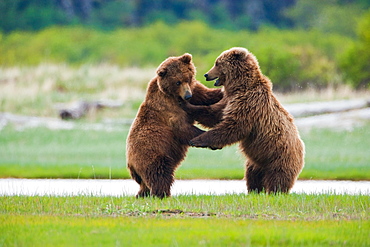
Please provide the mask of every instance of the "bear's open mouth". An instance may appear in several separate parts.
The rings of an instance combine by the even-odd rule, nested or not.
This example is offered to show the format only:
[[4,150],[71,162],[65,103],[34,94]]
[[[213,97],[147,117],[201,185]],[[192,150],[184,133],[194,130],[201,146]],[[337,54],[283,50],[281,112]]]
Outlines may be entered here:
[[221,86],[220,80],[218,77],[214,84],[214,86]]
[[206,81],[215,81],[214,86],[220,86],[223,84],[219,82],[221,81],[220,80],[219,77],[210,77],[207,72],[204,76],[206,77]]
[[218,79],[218,77],[216,77],[210,78],[207,73],[205,76],[206,77],[206,81],[212,81]]

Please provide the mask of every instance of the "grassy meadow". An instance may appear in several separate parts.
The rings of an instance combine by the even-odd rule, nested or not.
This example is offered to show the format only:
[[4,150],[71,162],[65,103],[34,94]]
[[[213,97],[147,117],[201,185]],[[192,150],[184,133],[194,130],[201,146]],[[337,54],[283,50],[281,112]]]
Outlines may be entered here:
[[[44,128],[29,128],[19,131],[10,125],[1,130],[0,147],[0,177],[49,178],[130,178],[125,163],[125,142],[128,132],[129,126],[125,126],[120,130],[114,131],[76,130],[52,130]],[[307,132],[301,134],[306,146],[305,166],[299,178],[304,179],[333,179],[366,180],[370,179],[370,155],[368,151],[369,143],[370,124],[362,127],[356,128],[351,131],[343,131],[339,132],[334,130],[318,129]],[[220,150],[214,151],[207,149],[190,148],[186,158],[176,173],[176,179],[193,179],[197,178],[214,179],[242,179],[244,175],[244,163],[245,159],[238,150],[237,144]]]
[[83,100],[90,101],[106,99],[119,101],[124,103],[124,106],[113,111],[105,110],[104,115],[94,114],[87,115],[87,120],[94,121],[98,120],[103,117],[121,117],[133,118],[139,105],[144,97],[147,84],[151,78],[155,75],[155,68],[122,68],[118,66],[110,65],[87,65],[76,68],[65,64],[42,64],[32,67],[25,66],[0,68],[0,111],[24,115],[36,116],[57,117],[58,109],[63,105],[67,105],[72,102]]
[[[0,246],[201,246],[369,246],[369,195],[337,195],[333,194],[315,195],[300,194],[278,195],[233,194],[222,196],[201,195],[185,195],[159,200],[155,198],[137,199],[133,197],[101,197],[79,196],[70,197],[36,196],[0,196]],[[116,179],[129,178],[125,162],[125,142],[130,125],[121,124],[114,130],[88,130],[84,127],[96,123],[104,123],[109,120],[133,119],[145,93],[146,84],[153,75],[155,69],[122,68],[109,65],[71,67],[66,65],[43,64],[35,67],[0,68],[0,112],[9,112],[14,114],[56,118],[59,105],[81,100],[111,99],[123,102],[123,107],[90,112],[84,119],[74,121],[78,128],[69,130],[52,130],[44,127],[26,128],[21,124],[0,124],[0,177],[45,178],[109,178]],[[306,145],[306,165],[299,179],[335,179],[366,180],[370,178],[370,155],[368,151],[370,128],[369,123],[364,126],[344,131],[317,129],[300,133]],[[186,158],[176,173],[176,179],[206,178],[211,179],[242,179],[244,174],[244,158],[235,145],[217,151],[190,148]],[[318,91],[311,90],[304,93],[278,94],[279,99],[286,103],[341,99],[367,96],[367,92],[355,92],[346,87]]]
[[162,200],[151,198],[137,200],[132,197],[90,197],[86,196],[66,197],[27,197],[21,196],[1,197],[0,216],[1,244],[5,246],[20,246],[25,245],[44,246],[156,246],[283,246],[366,246],[370,244],[368,231],[370,227],[368,211],[370,205],[369,196],[333,195],[300,195],[296,194],[271,196],[264,194],[234,195],[220,196],[179,196]]
[[[148,81],[153,77],[155,68],[124,68],[108,65],[88,65],[77,67],[65,65],[42,64],[34,67],[0,68],[0,112],[7,112],[20,115],[58,118],[59,106],[82,100],[91,100],[110,99],[122,102],[122,107],[112,109],[108,108],[96,111],[89,112],[85,118],[74,122],[79,128],[71,130],[52,130],[45,128],[25,128],[20,124],[1,125],[0,134],[0,177],[51,178],[129,178],[125,162],[125,142],[130,125],[119,124],[120,119],[133,119],[143,98]],[[368,180],[370,176],[370,153],[368,153],[370,128],[370,124],[348,131],[315,129],[301,134],[306,146],[306,165],[299,179],[337,179]],[[244,158],[237,149],[237,144],[222,150],[214,151],[203,149],[190,148],[187,156],[176,174],[177,179],[211,178],[224,179],[242,179],[244,175]],[[346,87],[322,89],[321,91],[308,90],[303,93],[278,94],[278,98],[284,103],[305,102],[317,100],[331,100],[361,97],[366,97],[368,91],[354,91]],[[116,121],[118,129],[113,131],[95,130],[87,130],[82,126],[97,123],[104,123],[109,120]]]
[[[51,26],[38,31],[14,31],[0,34],[0,112],[26,116],[57,118],[59,108],[80,101],[113,100],[124,103],[122,107],[90,111],[83,119],[67,122],[77,125],[75,129],[59,130],[42,127],[29,128],[19,122],[8,123],[0,114],[0,178],[90,178],[125,179],[129,177],[125,162],[125,143],[129,128],[125,120],[134,118],[143,99],[148,81],[155,75],[155,69],[167,56],[177,56],[186,52],[191,53],[198,72],[197,79],[209,87],[213,82],[205,82],[203,75],[212,65],[220,52],[234,46],[244,46],[257,56],[263,73],[271,79],[281,103],[292,103],[369,97],[369,85],[362,85],[361,78],[368,78],[367,70],[360,66],[367,64],[367,45],[362,48],[361,37],[368,33],[367,24],[358,29],[358,37],[340,32],[331,32],[321,29],[278,29],[271,26],[263,26],[257,31],[216,29],[198,21],[186,21],[171,25],[160,22],[137,28],[121,28],[105,31],[79,26]],[[276,246],[370,246],[370,195],[328,194],[251,194],[207,195],[181,195],[161,200],[156,198],[136,199],[132,196],[100,197],[82,195],[74,196],[0,196],[0,246]],[[327,179],[370,180],[370,121],[363,126],[348,130],[314,129],[300,133],[306,145],[305,166],[298,179]],[[176,173],[176,179],[243,179],[245,158],[238,152],[237,144],[217,151],[190,148],[186,158]],[[343,12],[339,12],[330,4],[330,10],[348,19],[340,25],[350,27],[354,15],[359,16],[360,12],[343,7]],[[114,122],[115,129],[87,129],[94,124],[106,124]],[[355,49],[356,44],[362,49]],[[352,71],[355,76],[347,74]]]

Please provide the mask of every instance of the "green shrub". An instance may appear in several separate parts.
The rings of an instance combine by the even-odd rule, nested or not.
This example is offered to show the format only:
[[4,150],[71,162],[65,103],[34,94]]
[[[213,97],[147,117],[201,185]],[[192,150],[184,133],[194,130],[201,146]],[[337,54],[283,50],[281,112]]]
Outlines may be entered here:
[[370,9],[363,17],[359,23],[358,28],[358,41],[352,44],[341,58],[340,62],[340,66],[349,82],[356,88],[370,88]]
[[[16,32],[0,35],[0,66],[34,65],[45,62],[60,63],[67,63],[72,65],[110,63],[122,66],[157,67],[167,56],[177,56],[187,52],[192,54],[198,71],[198,79],[204,81],[202,76],[213,64],[218,55],[223,51],[234,46],[244,46],[257,56],[263,73],[271,79],[276,89],[281,90],[288,90],[309,87],[323,87],[340,81],[341,75],[338,71],[337,58],[347,48],[350,41],[348,37],[330,34],[324,34],[318,31],[284,30],[269,28],[263,28],[258,32],[236,31],[213,29],[201,22],[182,22],[175,25],[166,25],[162,21],[142,28],[120,29],[106,32],[80,27],[51,27],[38,32]],[[211,82],[206,82],[209,87]]]

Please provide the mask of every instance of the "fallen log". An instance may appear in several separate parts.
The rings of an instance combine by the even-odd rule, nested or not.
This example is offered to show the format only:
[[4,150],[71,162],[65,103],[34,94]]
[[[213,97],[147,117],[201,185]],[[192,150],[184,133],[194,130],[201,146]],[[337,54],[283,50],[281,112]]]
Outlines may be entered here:
[[360,126],[364,123],[370,121],[370,108],[364,108],[362,109],[358,109],[349,111],[332,113],[306,117],[300,118],[295,118],[295,123],[300,131],[306,131],[315,128],[325,128],[339,130],[344,130],[342,129],[350,130],[354,128]]
[[81,118],[86,115],[89,111],[97,109],[105,108],[109,107],[110,108],[114,108],[119,107],[123,105],[123,103],[115,101],[106,100],[104,101],[95,101],[91,102],[85,101],[81,101],[75,102],[66,106],[65,105],[62,109],[59,105],[59,114],[60,118],[64,120],[69,119],[77,119]]
[[316,115],[339,112],[344,112],[359,109],[370,107],[370,99],[357,99],[353,100],[341,100],[325,102],[312,102],[306,103],[288,104],[283,105],[295,118],[311,116]]
[[29,128],[44,127],[53,130],[57,130],[61,129],[66,130],[76,129],[89,130],[97,130],[114,131],[118,130],[122,131],[132,124],[132,119],[111,119],[105,120],[100,123],[81,123],[70,121],[64,121],[58,118],[44,117],[28,116],[18,115],[10,113],[4,112],[0,112],[0,131],[9,124],[12,124],[17,130],[21,130]]

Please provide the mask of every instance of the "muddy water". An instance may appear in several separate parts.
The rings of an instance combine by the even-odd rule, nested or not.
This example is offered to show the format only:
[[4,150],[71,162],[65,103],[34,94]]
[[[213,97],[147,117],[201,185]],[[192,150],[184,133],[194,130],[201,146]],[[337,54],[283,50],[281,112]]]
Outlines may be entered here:
[[[112,196],[135,195],[140,187],[132,180],[108,180],[60,179],[0,179],[0,195],[26,195],[30,196],[39,195],[64,196],[81,195]],[[237,180],[176,180],[172,188],[172,195],[193,194],[197,195],[206,194],[220,195],[234,193],[247,193],[245,181]],[[350,181],[319,181],[312,180],[308,181],[297,181],[291,192],[294,193],[321,194],[325,193],[346,194],[355,194],[370,195],[370,181],[362,181],[358,182]]]

